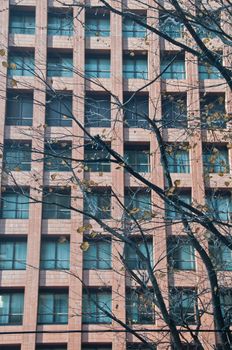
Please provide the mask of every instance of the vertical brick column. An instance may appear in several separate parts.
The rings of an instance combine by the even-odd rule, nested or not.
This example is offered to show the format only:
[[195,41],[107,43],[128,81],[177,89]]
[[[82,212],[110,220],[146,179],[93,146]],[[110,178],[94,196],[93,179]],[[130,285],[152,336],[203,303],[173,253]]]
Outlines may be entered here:
[[[27,244],[27,269],[24,306],[24,330],[36,331],[37,326],[37,315],[38,301],[39,279],[40,253],[41,234],[42,214],[42,206],[41,202],[36,204],[30,204],[29,221],[29,228]],[[43,80],[46,79],[47,29],[46,31],[47,19],[47,0],[41,0],[36,3],[36,27],[35,50],[35,67],[34,90],[33,126],[33,130],[37,128],[39,124],[44,125],[45,119],[46,87]],[[32,197],[41,200],[42,196],[36,189],[39,185],[43,185],[43,163],[35,161],[41,157],[36,154],[32,154],[31,186],[30,193]],[[21,350],[31,350],[35,349],[36,337],[35,333],[28,335],[24,335]],[[43,150],[43,132],[41,132],[41,138],[38,142],[34,136],[32,139],[32,148],[40,149]],[[39,178],[39,181],[33,181],[33,174],[35,178]],[[37,131],[35,136],[38,136]]]
[[[7,92],[7,68],[2,65],[3,62],[7,62],[8,58],[8,39],[9,17],[9,0],[2,0],[0,3],[0,21],[1,25],[0,44],[0,49],[2,53],[0,56],[0,91],[1,95],[0,104],[0,144],[4,144],[4,134],[5,120]],[[0,160],[0,165],[2,168],[2,157]]]
[[[69,289],[69,318],[68,329],[71,330],[75,329],[82,330],[82,285],[81,280],[83,279],[82,260],[82,250],[80,249],[80,245],[83,239],[83,233],[77,232],[77,229],[83,225],[83,216],[72,210],[71,215],[70,252],[70,269],[71,271]],[[80,13],[80,8],[73,6],[74,25],[73,48],[73,62],[75,69],[73,73],[73,116],[84,126],[84,108],[85,86],[85,82],[82,76],[85,64],[85,45],[84,30],[85,12],[83,9]],[[73,147],[72,156],[73,158],[84,159],[84,134],[80,127],[73,120],[72,132],[73,136],[72,143]],[[82,337],[81,333],[70,333],[68,337],[68,350],[75,350],[81,348],[81,341]],[[80,209],[83,209],[82,193],[78,186],[73,185],[71,190],[72,196],[72,205]],[[83,172],[77,174],[78,178],[82,181],[84,177]],[[79,200],[75,200],[76,195]]]
[[[152,210],[159,215],[154,219],[152,235],[153,237],[153,259],[156,265],[155,271],[160,271],[155,273],[158,283],[168,308],[168,283],[167,258],[166,236],[165,223],[161,224],[164,213],[164,201],[153,191],[151,197],[153,205]],[[161,161],[160,147],[154,131],[152,131],[150,140],[151,160],[151,182],[164,189],[164,182],[163,167]],[[160,74],[160,38],[154,34],[148,36],[149,47],[148,45],[149,71],[149,79],[150,81]],[[161,96],[162,90],[161,79],[159,79],[149,86],[149,118],[157,120],[162,120],[161,101]],[[148,24],[157,28],[159,24],[159,12],[154,10],[154,3],[150,0],[148,5],[152,6],[148,10]],[[166,335],[165,341],[163,333],[159,334],[153,333],[153,341],[157,341],[157,349],[159,350],[167,348],[165,342],[170,340],[168,335]],[[159,316],[155,323],[154,328],[160,328],[165,327],[165,323]],[[159,224],[157,228],[156,226],[157,217],[159,217]],[[165,140],[165,136],[163,132],[162,138]],[[158,122],[156,126],[160,126]],[[160,209],[156,209],[156,205]]]
[[[122,17],[111,12],[110,17],[111,15],[111,89],[112,95],[115,95],[122,103],[123,99],[122,54],[123,56],[122,45]],[[122,266],[117,258],[119,253],[123,252],[123,243],[118,243],[112,240],[112,264],[113,270],[112,293],[112,311],[114,315],[124,322],[125,322],[125,301],[125,279],[121,270]],[[123,156],[124,149],[123,120],[123,115],[122,111],[118,111],[113,103],[111,108],[112,132],[112,141],[111,145],[114,150]],[[111,164],[112,180],[112,189],[122,201],[124,194],[124,168],[118,169],[117,165],[113,163]],[[113,335],[112,350],[124,350],[126,345],[125,344],[126,338],[125,333],[120,333],[120,335],[116,333]],[[122,210],[119,206],[116,199],[112,196],[112,217],[117,220],[123,215]],[[122,4],[119,2],[111,1],[112,6],[121,9]],[[116,322],[113,322],[113,326],[115,330],[122,329]],[[111,102],[115,103],[114,97],[111,97]]]

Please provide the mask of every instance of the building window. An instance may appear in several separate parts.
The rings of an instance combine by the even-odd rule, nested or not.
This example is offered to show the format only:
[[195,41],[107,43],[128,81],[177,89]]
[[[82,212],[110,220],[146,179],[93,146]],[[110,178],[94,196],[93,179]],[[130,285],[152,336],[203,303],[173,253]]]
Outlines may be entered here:
[[221,9],[213,10],[207,9],[207,10],[204,14],[204,11],[201,11],[201,16],[196,17],[197,27],[197,32],[201,39],[202,38],[208,38],[210,39],[217,38],[219,33],[221,33],[222,29],[220,22],[221,13]]
[[19,92],[20,93],[8,93],[7,97],[6,114],[6,125],[30,126],[32,126],[33,112],[33,94],[27,94]]
[[23,321],[24,296],[25,295],[21,292],[6,292],[4,291],[0,292],[0,325],[21,325]]
[[147,290],[146,294],[141,291],[137,289],[132,289],[129,291],[127,291],[126,296],[126,315],[127,321],[128,323],[137,324],[154,324],[155,320],[154,303],[154,296],[152,292]]
[[163,97],[162,100],[162,124],[164,128],[187,128],[187,102],[186,95],[173,94],[169,94],[169,95]]
[[4,144],[4,167],[6,171],[30,171],[31,169],[31,142],[29,141],[7,140],[6,140]]
[[66,345],[62,345],[56,344],[57,345],[52,345],[48,344],[50,345],[42,344],[44,345],[38,345],[36,348],[36,350],[67,350],[67,346]]
[[199,78],[200,80],[209,79],[222,79],[222,77],[220,73],[216,67],[211,65],[206,62],[204,62],[200,61],[198,66],[199,72]]
[[10,34],[35,34],[35,13],[33,12],[19,11],[14,11],[16,10],[10,12],[10,19],[9,30]]
[[[123,37],[132,38],[130,37],[139,38],[144,38],[146,35],[146,27],[141,25],[141,24],[136,23],[133,19],[127,18],[123,18],[123,30],[122,28]],[[144,16],[134,14],[135,17],[137,17],[137,19],[144,22],[145,25],[146,23],[146,18],[142,17]]]
[[169,63],[172,61],[176,55],[175,54],[173,55],[168,55],[168,57],[166,58],[162,58],[161,63],[161,72],[163,72],[169,64],[170,64],[170,65],[165,72],[162,74],[161,78],[164,79],[175,79],[179,80],[186,79],[185,64],[185,59],[184,57],[182,58],[179,57],[174,60],[171,64]]
[[112,305],[112,300],[111,291],[105,290],[88,289],[88,290],[83,292],[83,304],[82,317],[83,323],[91,324],[97,324],[101,323],[103,324],[112,322],[111,317],[110,317],[102,310],[106,310],[109,313],[111,313]]
[[68,293],[66,292],[54,292],[44,291],[39,294],[38,318],[38,324],[67,324],[68,322]]
[[4,219],[28,219],[29,215],[29,190],[24,188],[22,188],[20,193],[16,193],[17,190],[11,189],[7,189],[2,193],[1,204],[1,218]]
[[73,34],[73,18],[71,13],[59,13],[56,9],[56,13],[48,13],[48,35],[67,36],[72,36]]
[[195,270],[195,256],[194,249],[188,238],[181,236],[177,236],[175,237],[171,237],[168,242],[168,258],[169,266],[174,269],[181,270]]
[[[224,244],[221,242],[216,240],[213,240],[209,241],[209,248],[210,254],[216,270],[232,271],[232,250]],[[227,238],[230,239],[230,238],[231,237]]]
[[70,251],[70,244],[66,237],[62,236],[58,238],[46,239],[42,240],[41,247],[41,251],[40,268],[43,269],[49,270],[50,269],[69,269]]
[[[129,343],[131,344],[127,344],[126,350],[151,350],[150,346],[149,347],[143,344],[137,343]],[[152,345],[152,349],[154,350],[158,349],[157,348],[155,344],[148,344],[151,345]]]
[[85,101],[85,126],[88,127],[110,127],[111,125],[111,107],[110,96],[106,95],[96,95],[96,94],[92,96],[86,96]]
[[216,191],[218,192],[214,192],[206,194],[207,212],[211,218],[215,219],[216,220],[227,221],[231,221],[232,216],[232,203],[231,194],[232,193],[228,192]]
[[[86,192],[84,195],[84,212],[87,214],[88,213],[91,215],[97,216],[100,219],[110,219],[111,217],[111,190],[109,189],[103,188],[102,190],[98,189],[93,189],[90,193]],[[89,217],[86,215],[86,219],[87,218]]]
[[[187,209],[178,204],[179,202],[175,203],[177,204],[166,204],[166,218],[169,220],[181,220],[182,218],[182,213],[181,209],[183,209],[183,210],[186,214],[188,211]],[[191,193],[182,191],[182,192],[177,194],[178,200],[180,200],[186,203],[187,204],[191,205]]]
[[61,53],[61,54],[54,56],[48,54],[47,65],[47,76],[50,77],[72,77],[73,75],[73,60],[72,55],[68,54],[65,54]]
[[94,345],[89,344],[87,345],[82,346],[82,350],[112,350],[112,346],[111,345],[107,345],[103,344],[104,345],[98,345],[100,344]]
[[57,96],[47,96],[46,105],[46,124],[49,126],[59,126],[68,127],[72,126],[72,97],[68,95],[58,94],[55,95]]
[[85,76],[88,78],[110,78],[110,57],[108,56],[95,56],[91,55],[91,57],[87,57],[86,59],[85,68]]
[[83,254],[83,265],[84,269],[99,269],[106,270],[111,269],[111,242],[110,240],[106,238],[102,238],[98,239],[97,238],[93,240],[89,239],[85,241],[88,242],[89,246],[88,250],[86,250]]
[[65,189],[65,190],[57,188],[48,188],[44,190],[43,199],[43,206],[42,215],[43,219],[70,219],[71,215],[70,207],[71,203],[71,196],[70,189]]
[[170,310],[172,317],[176,324],[177,325],[183,326],[187,324],[195,324],[196,322],[196,313],[197,303],[196,294],[195,290],[185,288],[174,288],[171,290],[170,297]]
[[139,172],[146,173],[150,172],[150,149],[149,145],[125,145],[124,157],[129,166],[132,167],[134,171]]
[[[143,270],[143,269],[147,270],[147,265],[140,257],[136,251],[132,245],[131,247],[128,243],[125,246],[125,258],[126,266],[131,270]],[[138,250],[147,258],[149,258],[151,265],[153,265],[153,251],[152,240],[150,239],[146,239],[145,241],[139,240],[135,240],[135,243]],[[150,255],[147,255],[147,249],[148,250],[148,254]]]
[[151,194],[145,190],[140,189],[134,190],[126,190],[125,195],[125,206],[127,210],[126,217],[128,219],[132,219],[133,217],[136,219],[150,219],[151,215]]
[[174,39],[178,38],[182,38],[183,34],[183,31],[184,27],[182,23],[178,21],[178,20],[175,16],[175,14],[173,14],[173,16],[161,13],[160,16],[160,30],[165,34]]
[[99,13],[91,15],[87,15],[86,17],[85,26],[85,33],[86,37],[109,37],[110,35],[110,16],[109,14],[104,12],[105,13]]
[[126,79],[148,79],[148,72],[147,61],[147,57],[136,56],[132,58],[128,57],[129,56],[124,56],[123,63],[123,77]]
[[186,145],[180,146],[182,145],[175,145],[171,144],[166,146],[166,154],[168,165],[168,169],[170,173],[190,173],[189,155],[188,146]]
[[217,129],[226,128],[226,124],[228,117],[225,110],[225,95],[215,94],[207,94],[203,96],[201,96],[200,102],[201,122],[202,128],[210,128]]
[[111,164],[109,160],[110,159],[110,155],[106,150],[97,148],[89,144],[85,146],[85,167],[86,171],[95,172],[110,172],[111,166]]
[[139,96],[135,95],[137,96],[125,96],[124,99],[124,108],[123,106],[124,114],[124,120],[125,126],[137,128],[143,128],[147,129],[149,128],[149,124],[146,118],[149,116],[149,101],[147,96]]
[[57,171],[61,172],[66,171],[70,171],[71,164],[72,150],[71,142],[63,141],[62,142],[52,143],[48,142],[45,144],[45,148],[44,153],[45,151],[44,160],[44,165],[45,171]]
[[34,74],[34,54],[28,52],[27,54],[23,53],[18,53],[14,52],[16,53],[10,53],[9,55],[9,59],[8,74],[10,77],[17,76],[33,76]]
[[222,288],[220,292],[221,306],[223,315],[225,322],[227,325],[231,325],[232,323],[232,289],[226,288]]
[[10,238],[8,239],[2,238],[0,242],[0,270],[25,270],[26,268],[26,259],[27,247],[27,243],[25,239],[18,238],[14,237],[16,238]]
[[206,145],[203,145],[203,160],[204,170],[209,173],[220,173],[224,174],[229,172],[228,148],[227,147],[212,145],[214,144],[210,144]]

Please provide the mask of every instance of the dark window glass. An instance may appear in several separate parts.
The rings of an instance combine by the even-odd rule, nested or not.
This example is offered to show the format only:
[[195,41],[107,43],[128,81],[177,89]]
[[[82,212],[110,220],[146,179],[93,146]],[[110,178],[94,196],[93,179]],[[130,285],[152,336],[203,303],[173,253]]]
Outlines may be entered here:
[[132,58],[125,56],[123,59],[123,77],[126,79],[148,79],[148,74],[147,57],[144,57],[136,56]]
[[44,166],[46,171],[70,171],[72,153],[72,149],[71,144],[70,142],[62,141],[64,142],[52,143],[46,143],[45,146]]
[[38,317],[38,324],[67,324],[68,322],[68,293],[64,292],[42,292],[39,294]]
[[9,60],[8,73],[9,77],[18,76],[33,76],[34,74],[34,53],[27,52],[27,54],[25,53],[14,52],[9,54]]
[[29,215],[29,198],[26,196],[29,196],[29,190],[24,188],[25,189],[22,189],[20,193],[17,193],[16,190],[12,189],[7,189],[2,193],[1,204],[1,218],[4,219],[28,219]]
[[109,14],[104,12],[105,13],[96,13],[93,15],[88,15],[86,16],[85,27],[85,33],[86,37],[109,37],[110,33],[110,18]]
[[86,161],[85,165],[86,171],[95,172],[110,172],[111,166],[111,165],[110,161],[106,161],[110,159],[110,154],[105,150],[94,147],[90,145],[86,145],[85,148],[85,161]]
[[145,145],[126,145],[124,153],[124,156],[128,164],[132,167],[134,171],[139,172],[148,173],[150,170],[150,157],[149,146]]
[[[126,264],[129,269],[134,270],[138,270],[147,269],[147,266],[145,262],[141,259],[139,255],[133,247],[126,243],[125,248],[125,252]],[[153,253],[152,240],[148,239],[146,241],[138,240],[135,241],[137,247],[142,254],[146,257],[148,256],[150,261],[151,265],[153,265]],[[148,250],[148,254],[150,255],[147,255],[147,249]]]
[[110,317],[109,316],[105,314],[103,310],[105,310],[110,313],[111,313],[112,304],[112,300],[111,291],[103,290],[94,290],[88,289],[88,291],[84,291],[83,294],[83,302],[82,317],[83,323],[94,324],[102,323],[102,324],[106,323],[110,323],[112,322]]
[[154,297],[153,293],[149,291],[145,294],[140,291],[136,289],[130,291],[128,291],[126,297],[126,312],[127,322],[129,322],[135,324],[153,324],[155,321],[154,302],[153,304],[154,298]]
[[111,242],[110,240],[101,238],[102,239],[86,240],[89,244],[89,248],[83,254],[83,265],[84,269],[111,269]]
[[46,124],[49,126],[62,126],[67,127],[72,126],[72,97],[68,95],[62,95],[58,94],[55,96],[47,96],[46,107]]
[[35,34],[35,13],[33,12],[19,11],[12,10],[10,14],[10,18],[9,31],[12,34]]
[[124,98],[124,108],[123,106],[124,114],[124,120],[125,126],[137,128],[143,128],[147,129],[149,128],[149,124],[147,120],[146,119],[149,115],[149,104],[148,97],[146,96],[136,96],[134,97],[128,96]]
[[31,169],[31,143],[32,142],[28,141],[6,140],[4,146],[4,168],[8,171],[30,171]]
[[41,244],[41,251],[40,268],[43,269],[69,269],[70,251],[70,244],[68,240],[64,237],[59,237],[61,238],[51,239],[44,239]]
[[110,219],[111,217],[111,193],[110,189],[105,189],[99,190],[94,189],[90,192],[85,192],[84,195],[84,210],[85,212],[93,215],[96,216],[101,219]]
[[181,146],[177,144],[171,144],[166,146],[166,154],[168,165],[168,169],[170,173],[190,173],[190,169],[189,156],[188,146],[186,145]]
[[[173,62],[172,60],[174,59],[175,55],[166,55],[166,57],[161,59],[161,72],[165,71],[164,72],[161,77],[163,78],[161,79],[175,79],[179,80],[186,79],[185,62],[185,58],[176,57],[176,58]],[[167,65],[169,67],[166,69]]]
[[20,92],[18,93],[9,93],[7,96],[6,118],[6,125],[31,126],[32,126],[33,112],[33,94],[25,94]]
[[201,124],[202,128],[207,129],[217,129],[226,128],[226,123],[228,119],[228,115],[226,114],[225,107],[225,97],[224,95],[206,94],[207,95],[201,97],[200,102],[201,120]]
[[0,292],[0,325],[21,325],[23,321],[24,296],[25,295],[21,292]]
[[110,57],[106,56],[92,56],[86,58],[85,67],[85,76],[88,78],[110,78]]
[[71,201],[71,196],[70,189],[65,189],[65,190],[57,188],[51,188],[45,190],[43,196],[43,206],[42,215],[43,219],[70,219],[71,215],[70,207]]
[[54,13],[49,13],[48,16],[48,35],[68,36],[72,36],[73,34],[73,18],[71,13],[61,13],[58,12]]
[[169,266],[174,269],[181,270],[195,270],[195,256],[194,249],[191,243],[188,239],[182,236],[178,236],[180,237],[172,237],[168,242],[168,258]]
[[209,216],[217,220],[225,221],[229,221],[231,220],[232,210],[232,204],[231,193],[229,192],[224,192],[216,191],[218,192],[206,193],[207,212]]
[[225,146],[218,146],[211,144],[207,145],[203,145],[203,160],[204,170],[209,173],[229,173],[229,165],[228,152],[228,148]]
[[187,128],[187,105],[186,96],[173,94],[169,94],[169,95],[164,97],[162,100],[162,123],[164,128]]
[[111,110],[110,97],[108,96],[87,96],[85,99],[85,126],[88,127],[110,127],[111,125]]
[[62,54],[63,53],[55,55],[57,56],[48,55],[47,64],[47,76],[50,77],[72,77],[73,75],[73,60],[72,55],[68,54]]
[[151,206],[151,196],[150,192],[146,192],[145,190],[139,190],[135,191],[126,191],[125,196],[125,206],[128,211],[129,212],[125,214],[127,219],[132,219],[132,216],[136,218],[137,219],[150,219],[152,207]]
[[21,239],[14,237],[16,238],[6,239],[1,239],[0,242],[0,270],[25,270],[26,268],[27,243],[25,239]]
[[170,297],[170,309],[173,319],[177,325],[195,324],[196,322],[196,309],[197,305],[196,294],[195,290],[178,288],[176,288],[171,290]]

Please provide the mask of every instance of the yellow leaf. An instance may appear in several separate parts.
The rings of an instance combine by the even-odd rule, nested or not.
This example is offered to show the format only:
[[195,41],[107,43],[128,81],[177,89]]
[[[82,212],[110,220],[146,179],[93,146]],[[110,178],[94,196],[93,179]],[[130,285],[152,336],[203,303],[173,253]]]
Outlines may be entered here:
[[94,231],[92,231],[90,235],[93,239],[94,238],[98,235],[98,232]]
[[19,171],[17,172],[21,171],[21,168],[20,167],[16,167],[15,166],[14,171]]
[[6,61],[3,61],[2,64],[3,67],[8,68],[9,65],[8,64]]
[[103,172],[99,172],[99,175],[100,177],[103,176]]
[[10,66],[10,68],[15,70],[17,67],[15,63],[11,63]]
[[141,210],[138,208],[134,208],[128,212],[130,213],[128,214],[135,214],[139,212]]
[[80,245],[80,249],[84,251],[87,251],[88,250],[90,245],[89,244],[88,242],[84,242]]
[[0,49],[0,56],[5,56],[6,53],[4,49]]
[[180,185],[181,181],[178,179],[174,181],[175,188],[176,187],[178,187]]
[[17,87],[17,81],[14,79],[12,79],[11,82],[12,87]]

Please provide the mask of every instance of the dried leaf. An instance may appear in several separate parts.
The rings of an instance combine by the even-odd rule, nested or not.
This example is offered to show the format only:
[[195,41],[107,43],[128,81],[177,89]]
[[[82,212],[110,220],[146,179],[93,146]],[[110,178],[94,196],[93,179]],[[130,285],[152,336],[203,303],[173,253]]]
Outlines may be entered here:
[[5,56],[6,55],[6,51],[4,49],[0,49],[0,56]]
[[8,64],[5,60],[4,62],[3,60],[2,65],[4,68],[8,68],[9,65]]
[[80,249],[84,251],[84,252],[88,250],[90,245],[89,244],[88,242],[84,242],[80,245]]

